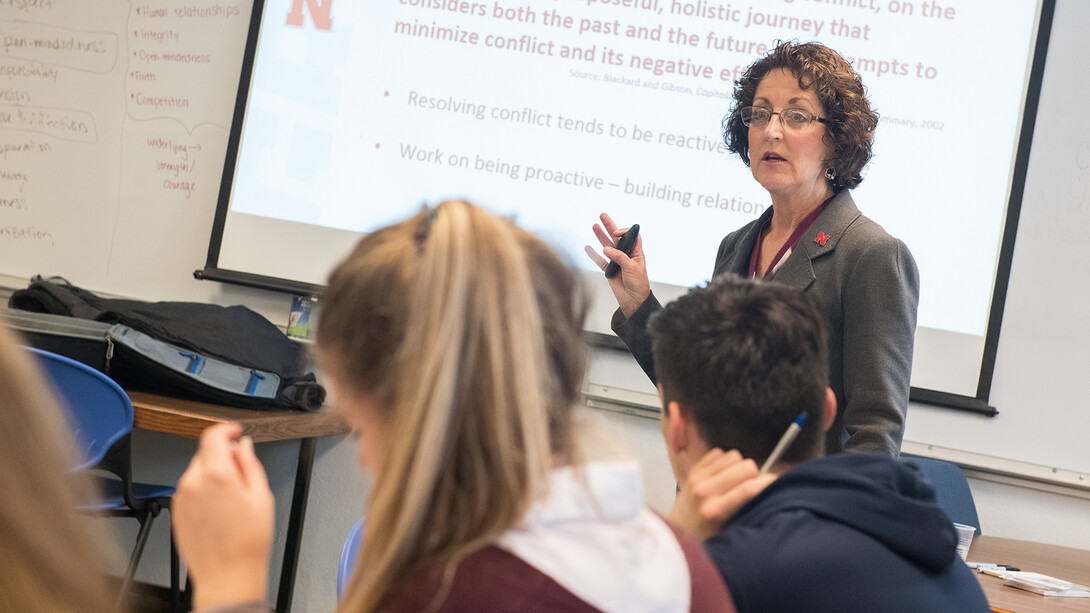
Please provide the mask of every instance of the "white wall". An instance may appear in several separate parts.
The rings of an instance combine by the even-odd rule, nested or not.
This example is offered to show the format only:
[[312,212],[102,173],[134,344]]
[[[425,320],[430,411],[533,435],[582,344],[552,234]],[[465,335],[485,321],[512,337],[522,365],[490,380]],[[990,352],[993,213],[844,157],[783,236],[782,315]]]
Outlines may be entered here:
[[1033,541],[1090,550],[1090,525],[1086,522],[1090,514],[1090,501],[1086,494],[1074,489],[1059,489],[1050,492],[1038,490],[1032,482],[1020,482],[1007,483],[992,480],[991,476],[978,474],[975,478],[971,472],[969,482],[977,507],[983,534]]

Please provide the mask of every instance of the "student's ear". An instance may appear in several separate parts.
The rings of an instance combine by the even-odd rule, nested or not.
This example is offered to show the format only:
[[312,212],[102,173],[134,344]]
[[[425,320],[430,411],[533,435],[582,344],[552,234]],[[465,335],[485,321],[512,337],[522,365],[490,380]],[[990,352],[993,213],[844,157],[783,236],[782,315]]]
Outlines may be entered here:
[[671,456],[676,455],[687,449],[690,445],[689,428],[690,417],[677,401],[671,401],[665,406],[662,422],[662,427],[664,438]]
[[834,423],[837,413],[837,402],[835,394],[831,389],[827,387],[825,401],[823,407],[823,431],[828,431]]

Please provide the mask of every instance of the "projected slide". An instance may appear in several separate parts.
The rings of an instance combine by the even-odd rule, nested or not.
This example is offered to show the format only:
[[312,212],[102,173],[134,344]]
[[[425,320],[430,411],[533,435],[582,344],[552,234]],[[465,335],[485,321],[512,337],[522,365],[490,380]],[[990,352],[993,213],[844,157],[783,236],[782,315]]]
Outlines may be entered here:
[[920,326],[978,338],[984,336],[1035,29],[1036,2],[994,4],[956,0],[786,0],[738,3],[709,0],[387,0],[382,2],[281,0],[266,2],[219,266],[318,283],[360,233],[405,216],[427,203],[460,197],[516,217],[523,226],[541,232],[583,266],[591,267],[581,250],[599,213],[608,212],[621,224],[640,223],[652,280],[683,288],[709,278],[719,240],[769,207],[768,196],[737,158],[727,154],[719,133],[720,118],[728,111],[734,79],[778,39],[817,40],[851,58],[881,116],[873,160],[853,195],[860,209],[910,246],[921,270]]

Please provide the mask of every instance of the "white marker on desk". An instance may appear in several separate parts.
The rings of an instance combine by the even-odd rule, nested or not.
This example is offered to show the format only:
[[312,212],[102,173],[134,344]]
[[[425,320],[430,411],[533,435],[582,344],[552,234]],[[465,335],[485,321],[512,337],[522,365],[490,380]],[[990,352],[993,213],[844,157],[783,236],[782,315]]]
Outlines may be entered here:
[[800,431],[803,424],[806,421],[808,413],[804,410],[787,429],[770,454],[760,469],[759,474],[766,474],[786,451],[795,439]]

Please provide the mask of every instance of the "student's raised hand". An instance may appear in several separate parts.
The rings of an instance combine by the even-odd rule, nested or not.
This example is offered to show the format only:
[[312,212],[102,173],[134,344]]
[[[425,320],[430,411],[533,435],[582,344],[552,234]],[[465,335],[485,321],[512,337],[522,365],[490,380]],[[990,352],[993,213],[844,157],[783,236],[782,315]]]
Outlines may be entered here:
[[202,433],[198,451],[178,483],[171,510],[176,542],[194,583],[195,609],[200,610],[228,604],[266,600],[268,566],[274,526],[274,498],[268,486],[265,471],[254,453],[253,442],[248,436],[240,438],[241,426],[237,424],[222,424],[208,428]]
[[608,281],[622,312],[626,318],[631,316],[647,298],[651,292],[642,245],[642,236],[638,236],[630,256],[617,248],[617,241],[629,228],[619,228],[608,215],[603,213],[600,217],[602,224],[594,224],[592,228],[602,247],[604,257],[588,244],[585,248],[586,253],[596,265],[604,271],[610,260],[616,262],[622,271]]
[[744,458],[735,450],[724,452],[719,449],[712,449],[693,466],[684,482],[680,484],[680,490],[668,517],[674,523],[691,534],[702,540],[717,534],[725,523],[742,507],[776,479],[774,474],[758,475],[759,470],[755,462]]

